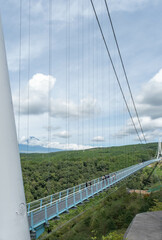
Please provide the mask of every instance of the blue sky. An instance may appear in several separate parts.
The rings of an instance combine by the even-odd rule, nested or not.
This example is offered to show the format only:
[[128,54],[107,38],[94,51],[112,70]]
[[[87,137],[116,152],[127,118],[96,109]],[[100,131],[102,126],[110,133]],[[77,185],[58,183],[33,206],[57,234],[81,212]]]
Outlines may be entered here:
[[[20,2],[16,0],[2,0],[0,6],[1,15],[4,32],[9,70],[17,129],[19,133],[19,142],[24,144],[37,145],[65,149],[80,149],[98,146],[120,145],[138,142],[123,101],[104,47],[91,5],[89,0],[68,0],[52,1],[52,12],[50,24],[52,31],[51,43],[49,48],[49,2],[40,0],[36,1],[31,0],[31,10],[30,45],[28,28],[29,20],[29,1],[22,0],[21,45],[21,108],[20,124],[18,128],[18,118],[19,100],[18,96],[19,84],[20,18]],[[162,107],[162,34],[160,30],[162,25],[162,2],[158,0],[113,0],[108,2],[121,51],[132,90],[145,134],[148,141],[157,141],[161,137],[162,119],[161,113]],[[135,122],[139,128],[132,106],[116,49],[103,0],[94,0],[95,5],[120,79]],[[51,65],[51,70],[49,71],[49,49],[52,56]],[[48,115],[49,100],[50,98],[50,119]],[[50,126],[50,139],[47,133]],[[28,103],[29,105],[29,118],[28,115]],[[30,47],[30,59],[29,56],[29,45]]]

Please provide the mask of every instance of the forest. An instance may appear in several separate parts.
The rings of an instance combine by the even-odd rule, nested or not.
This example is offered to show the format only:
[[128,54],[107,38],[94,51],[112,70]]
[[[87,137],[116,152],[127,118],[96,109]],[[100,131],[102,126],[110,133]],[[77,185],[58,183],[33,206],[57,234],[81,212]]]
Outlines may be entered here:
[[[162,164],[158,164],[155,172],[150,176],[154,166],[147,167],[126,180],[89,200],[88,202],[78,206],[76,209],[71,209],[68,214],[62,214],[59,220],[51,220],[45,232],[40,238],[42,240],[117,240],[123,239],[123,235],[133,218],[137,213],[154,210],[162,210],[161,202],[162,198],[161,191],[156,191],[144,196],[137,193],[129,194],[127,189],[146,189],[158,187],[162,178]],[[154,158],[156,157],[157,143],[152,143],[145,145],[141,144],[117,147],[99,148],[81,151],[67,151],[45,154],[21,154],[21,158],[26,197],[28,202],[48,195],[73,186],[93,179],[128,166]]]
[[[42,240],[102,240],[123,240],[124,233],[135,216],[136,214],[149,211],[162,211],[162,187],[161,183],[162,179],[162,163],[156,167],[154,172],[146,183],[146,180],[152,171],[155,165],[153,164],[150,168],[149,166],[142,170],[141,172],[137,173],[113,187],[89,200],[89,202],[79,206],[75,209],[71,209],[68,214],[62,214],[58,220],[55,219],[51,221],[44,234],[39,238]],[[151,190],[143,194],[134,192],[130,194],[128,189],[144,189]]]
[[157,147],[156,142],[151,144],[143,145],[143,144],[123,146],[119,147],[101,148],[92,149],[88,150],[72,151],[65,151],[53,153],[45,154],[21,154],[21,160],[25,190],[26,197],[26,201],[29,202],[57,192],[79,184],[93,179],[109,173],[149,159],[154,158],[156,153]]
[[[134,193],[129,195],[124,186],[122,186],[119,191],[115,191],[112,194],[104,193],[100,199],[100,201],[97,199],[92,200],[91,205],[89,208],[73,210],[78,212],[75,219],[73,212],[72,221],[69,221],[70,216],[66,215],[62,216],[59,220],[54,220],[50,222],[50,227],[46,231],[43,236],[40,237],[41,240],[45,239],[48,240],[106,240],[123,240],[124,233],[133,219],[137,213],[143,213],[141,212],[160,210],[162,211],[161,194],[159,191],[145,196]],[[79,214],[80,211],[84,211],[84,213]]]

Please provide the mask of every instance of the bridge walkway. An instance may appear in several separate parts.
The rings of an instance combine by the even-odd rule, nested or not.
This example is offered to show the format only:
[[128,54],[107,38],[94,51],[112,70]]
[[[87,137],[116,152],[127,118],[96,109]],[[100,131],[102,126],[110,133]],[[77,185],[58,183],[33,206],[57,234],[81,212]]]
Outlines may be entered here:
[[[105,179],[99,178],[91,181],[91,185],[87,186],[84,184],[73,187],[73,192],[71,189],[67,189],[67,190],[55,195],[58,196],[58,199],[51,200],[53,195],[48,196],[48,202],[50,198],[50,202],[43,204],[44,199],[41,199],[37,200],[37,204],[35,205],[36,207],[38,203],[38,201],[40,205],[34,209],[28,211],[28,219],[29,223],[30,231],[34,231],[35,229],[41,225],[49,223],[48,222],[48,221],[59,216],[61,213],[68,212],[69,209],[74,207],[98,193],[110,187],[131,175],[143,168],[153,163],[158,161],[157,159],[153,159],[139,164],[134,165],[130,167],[123,169],[119,171],[114,174],[110,174],[110,177]],[[32,206],[32,208],[34,208],[34,203],[35,202],[27,204],[28,208]],[[64,196],[60,197],[63,193],[64,192]]]

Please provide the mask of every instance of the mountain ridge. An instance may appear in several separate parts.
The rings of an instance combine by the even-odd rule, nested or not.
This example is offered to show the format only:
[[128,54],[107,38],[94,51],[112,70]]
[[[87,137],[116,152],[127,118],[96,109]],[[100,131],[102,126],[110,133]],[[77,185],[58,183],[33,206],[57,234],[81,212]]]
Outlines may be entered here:
[[48,148],[50,149],[41,146],[39,145],[33,145],[35,146],[23,144],[19,144],[19,152],[22,153],[47,153],[56,152],[63,151],[65,150],[54,148]]

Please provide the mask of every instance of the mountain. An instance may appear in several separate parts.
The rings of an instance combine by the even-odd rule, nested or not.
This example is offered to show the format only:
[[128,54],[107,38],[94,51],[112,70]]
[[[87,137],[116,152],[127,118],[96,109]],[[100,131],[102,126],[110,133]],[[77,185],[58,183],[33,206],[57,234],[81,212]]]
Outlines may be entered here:
[[50,149],[37,145],[33,146],[29,145],[28,146],[25,144],[19,144],[19,152],[22,153],[43,153],[54,152],[63,151],[62,149],[48,148]]

